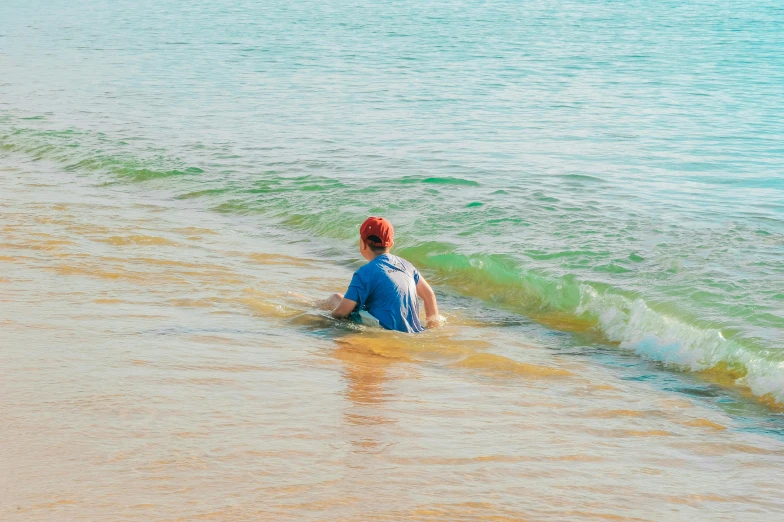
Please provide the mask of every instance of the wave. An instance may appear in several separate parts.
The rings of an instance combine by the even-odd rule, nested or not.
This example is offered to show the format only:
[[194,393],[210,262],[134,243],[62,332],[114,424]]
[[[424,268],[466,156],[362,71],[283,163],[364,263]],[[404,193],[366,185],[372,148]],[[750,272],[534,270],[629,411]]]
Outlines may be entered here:
[[736,385],[748,387],[754,395],[770,402],[784,403],[784,362],[774,353],[750,339],[726,337],[721,328],[702,324],[697,320],[684,316],[674,309],[647,303],[643,298],[603,284],[583,282],[572,276],[552,277],[526,269],[509,256],[456,254],[449,244],[428,243],[399,250],[400,255],[434,274],[435,283],[448,285],[463,294],[475,297],[558,328],[567,330],[596,332],[609,342],[680,371],[709,372],[730,380]]
[[476,187],[480,186],[480,183],[474,180],[467,179],[450,176],[442,177],[410,176],[405,176],[392,180],[387,180],[386,183],[399,184],[414,184],[419,183],[441,185],[447,185],[470,186]]
[[[705,323],[666,304],[646,301],[644,297],[604,284],[580,280],[575,276],[554,276],[528,269],[510,255],[457,253],[453,244],[434,242],[401,245],[397,252],[433,275],[434,282],[449,286],[458,292],[527,316],[557,329],[596,332],[606,341],[679,370],[717,374],[737,385],[746,386],[758,397],[784,404],[784,362],[778,353],[752,339],[724,332],[720,326]],[[312,199],[314,191],[328,197],[331,190],[362,196],[364,186],[348,186],[339,181],[315,175],[284,177],[276,176],[242,183],[224,183],[218,187],[187,191],[176,197],[180,199],[206,199],[210,208],[222,212],[244,214],[262,214],[275,219],[282,226],[327,238],[352,241],[357,231],[345,223],[360,223],[363,215],[357,211],[321,206],[318,211],[301,205],[303,198]],[[22,154],[35,160],[47,160],[61,165],[65,171],[82,174],[103,173],[115,179],[133,182],[197,175],[205,172],[155,148],[147,148],[145,157],[126,152],[122,141],[113,141],[101,134],[68,130],[60,131],[19,128],[0,132],[0,152]],[[378,183],[478,186],[478,181],[451,177],[404,176],[395,180],[383,180]],[[564,251],[556,254],[532,254],[538,261],[592,253]]]
[[120,179],[130,181],[144,181],[176,176],[197,175],[204,172],[201,168],[187,165],[178,160],[159,153],[152,157],[141,159],[134,155],[120,152],[105,152],[107,148],[118,149],[127,143],[108,140],[101,134],[81,132],[70,129],[61,131],[30,129],[14,129],[0,135],[0,151],[8,153],[21,153],[37,161],[46,160],[63,165],[64,170],[70,172],[102,172]]

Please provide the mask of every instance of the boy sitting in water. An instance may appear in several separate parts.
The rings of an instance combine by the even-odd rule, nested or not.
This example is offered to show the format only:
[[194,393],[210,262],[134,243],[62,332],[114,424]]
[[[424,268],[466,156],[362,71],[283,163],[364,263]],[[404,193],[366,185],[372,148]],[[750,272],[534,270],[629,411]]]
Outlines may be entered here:
[[386,329],[412,333],[421,332],[425,330],[420,323],[418,297],[423,299],[428,327],[436,326],[440,319],[436,297],[430,286],[411,263],[388,252],[394,243],[394,230],[390,222],[381,217],[368,217],[361,226],[359,248],[361,255],[369,262],[355,272],[345,295],[334,294],[323,303],[326,309],[332,310],[332,317],[340,319],[347,318],[354,312],[365,310],[378,320],[381,326]]

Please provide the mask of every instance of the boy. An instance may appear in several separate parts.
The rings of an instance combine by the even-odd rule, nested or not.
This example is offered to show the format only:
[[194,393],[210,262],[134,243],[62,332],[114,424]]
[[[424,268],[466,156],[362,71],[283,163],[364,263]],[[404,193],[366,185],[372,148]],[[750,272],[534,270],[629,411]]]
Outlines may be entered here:
[[346,318],[355,311],[366,310],[379,321],[380,325],[385,329],[413,333],[424,331],[419,318],[419,305],[417,297],[421,297],[424,303],[428,327],[436,326],[440,319],[436,297],[430,286],[411,263],[388,252],[394,243],[394,230],[390,222],[381,217],[368,217],[360,227],[360,238],[359,247],[361,255],[369,262],[355,272],[345,295],[335,294],[324,302],[326,308],[332,310],[332,317],[340,319]]

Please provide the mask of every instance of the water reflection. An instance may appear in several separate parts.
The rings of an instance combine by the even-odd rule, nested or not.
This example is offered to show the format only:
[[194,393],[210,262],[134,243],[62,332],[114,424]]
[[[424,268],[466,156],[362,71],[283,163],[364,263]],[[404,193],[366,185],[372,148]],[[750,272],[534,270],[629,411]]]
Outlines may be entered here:
[[394,360],[390,360],[380,356],[358,352],[355,343],[350,344],[339,344],[333,355],[343,363],[343,378],[346,384],[345,395],[349,402],[344,414],[348,440],[354,449],[361,453],[381,451],[387,445],[383,442],[384,434],[382,426],[395,422],[383,413],[389,398],[385,389],[388,382],[389,366],[395,364]]

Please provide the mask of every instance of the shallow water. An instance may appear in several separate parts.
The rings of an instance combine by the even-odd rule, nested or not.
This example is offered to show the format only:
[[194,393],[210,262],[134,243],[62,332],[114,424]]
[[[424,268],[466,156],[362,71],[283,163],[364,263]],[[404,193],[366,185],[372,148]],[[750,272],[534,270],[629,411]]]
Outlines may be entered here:
[[[0,518],[21,520],[478,519],[775,519],[783,510],[775,490],[782,474],[784,378],[784,150],[784,44],[784,13],[776,2],[449,2],[376,4],[331,2],[49,2],[46,6],[12,0],[0,6],[0,388],[0,457]],[[413,261],[436,287],[448,326],[413,338],[336,324],[314,309],[313,300],[343,289],[357,264],[356,225],[368,214],[384,214],[396,224],[399,254]]]
[[272,234],[256,230],[254,219],[207,215],[193,207],[122,186],[107,187],[76,180],[64,190],[59,169],[47,170],[6,167],[2,175],[3,277],[0,285],[2,393],[2,519],[7,520],[311,520],[597,519],[623,517],[646,520],[700,518],[765,520],[784,509],[779,494],[784,448],[773,417],[747,399],[723,394],[708,382],[681,377],[598,345],[588,336],[562,334],[523,317],[499,312],[492,321],[456,298],[442,298],[449,325],[415,337],[343,326],[318,314],[304,296],[318,296],[342,287],[351,271],[308,245],[286,245]]

